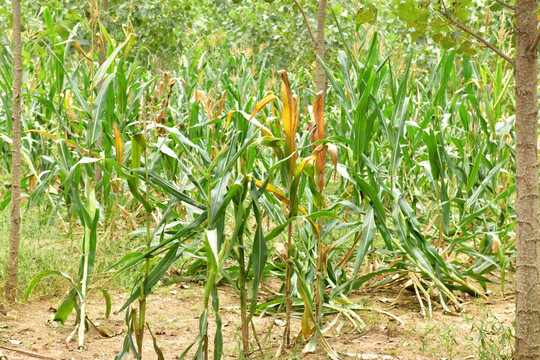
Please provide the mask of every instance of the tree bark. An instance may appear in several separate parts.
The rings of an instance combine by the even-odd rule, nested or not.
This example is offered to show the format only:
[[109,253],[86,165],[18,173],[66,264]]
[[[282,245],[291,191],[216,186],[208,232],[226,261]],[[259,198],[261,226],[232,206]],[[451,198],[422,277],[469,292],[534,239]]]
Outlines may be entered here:
[[[320,59],[324,60],[325,56],[325,30],[326,10],[327,0],[319,0],[318,16],[317,25],[317,41],[315,45],[316,49],[316,54]],[[326,97],[328,80],[323,68],[318,58],[316,62],[315,78],[316,92],[323,91],[323,104],[325,103]]]
[[12,6],[13,20],[14,63],[13,89],[12,106],[13,110],[12,115],[12,152],[11,217],[10,231],[9,256],[6,273],[5,296],[8,301],[15,301],[18,279],[18,265],[20,234],[20,223],[21,219],[20,210],[21,176],[21,104],[22,66],[21,16],[20,7],[20,0],[13,0]]
[[516,223],[516,230],[517,234],[516,247],[516,359],[540,359],[540,241],[539,218],[539,181],[537,149],[538,142],[537,99],[537,74],[538,58],[536,48],[532,48],[537,36],[537,5],[536,0],[517,0],[515,8],[516,32],[515,84],[516,98]]

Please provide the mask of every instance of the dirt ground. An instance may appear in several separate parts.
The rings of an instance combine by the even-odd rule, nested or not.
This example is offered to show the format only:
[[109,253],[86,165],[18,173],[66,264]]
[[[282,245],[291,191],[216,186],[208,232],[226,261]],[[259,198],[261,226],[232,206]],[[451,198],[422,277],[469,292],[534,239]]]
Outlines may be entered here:
[[[515,312],[514,298],[492,294],[488,300],[461,297],[464,302],[463,310],[459,316],[444,314],[439,306],[434,307],[432,318],[422,315],[414,293],[403,293],[395,303],[399,294],[398,290],[381,292],[358,292],[351,299],[369,307],[390,312],[402,321],[403,325],[380,312],[366,310],[358,313],[366,324],[365,329],[355,330],[346,322],[340,327],[340,321],[325,333],[325,337],[343,359],[479,359],[479,335],[496,338],[500,329],[510,329]],[[74,329],[73,314],[64,326],[51,322],[59,299],[46,299],[24,304],[18,304],[7,309],[7,314],[0,314],[0,351],[8,359],[112,359],[122,346],[125,334],[124,315],[111,313],[110,318],[105,318],[105,303],[103,297],[94,295],[88,303],[89,318],[112,337],[103,339],[94,328],[86,332],[86,350],[77,351],[77,335],[66,345],[66,339]],[[181,283],[159,288],[151,296],[148,304],[147,319],[161,349],[167,359],[177,359],[184,350],[197,336],[199,316],[202,310],[202,285],[194,283]],[[239,300],[230,286],[221,286],[220,291],[220,312],[223,322],[225,359],[238,359],[240,338],[239,331]],[[255,317],[254,322],[264,355],[255,347],[251,359],[272,359],[281,341],[283,319],[279,317]],[[324,351],[312,354],[303,354],[299,345],[281,357],[291,359],[327,359]],[[146,331],[143,358],[156,359],[151,338]],[[113,294],[113,312],[121,307],[127,294]],[[299,332],[300,319],[294,319],[293,334]],[[337,315],[330,315],[325,319],[328,325]],[[210,317],[210,331],[213,336],[213,317]],[[268,331],[273,322],[272,331]]]

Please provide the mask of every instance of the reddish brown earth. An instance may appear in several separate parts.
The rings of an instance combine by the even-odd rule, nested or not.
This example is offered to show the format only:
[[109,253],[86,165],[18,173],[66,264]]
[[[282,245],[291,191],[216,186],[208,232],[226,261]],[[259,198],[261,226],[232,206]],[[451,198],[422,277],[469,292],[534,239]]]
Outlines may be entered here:
[[[398,296],[398,292],[387,291],[383,293],[356,293],[353,301],[363,301],[367,306],[386,310],[399,317],[405,324],[400,324],[386,316],[372,311],[359,312],[367,327],[361,331],[354,331],[347,322],[337,333],[337,325],[325,333],[328,341],[343,359],[477,359],[478,331],[473,328],[493,315],[505,326],[510,327],[514,316],[514,299],[493,295],[487,300],[467,298],[460,316],[445,315],[436,305],[431,319],[421,315],[414,294],[403,294],[396,303],[392,303]],[[102,338],[94,328],[86,332],[86,349],[82,352],[77,350],[77,335],[66,345],[66,339],[74,329],[73,316],[62,326],[51,322],[54,309],[59,303],[58,299],[41,300],[9,307],[6,315],[0,314],[0,351],[9,359],[38,359],[37,355],[52,359],[112,359],[121,348],[125,335],[124,314],[113,314],[108,318],[104,317],[105,304],[103,298],[96,295],[89,302],[89,318],[109,334],[119,334],[110,338]],[[160,288],[149,298],[147,318],[166,359],[176,359],[198,334],[198,318],[202,310],[202,285],[183,283]],[[239,359],[239,300],[230,287],[222,286],[220,290],[221,316],[223,321],[225,359]],[[273,316],[262,317],[256,317],[254,321],[265,356],[260,353],[253,340],[254,350],[251,359],[272,359],[279,345],[283,329]],[[291,359],[327,359],[324,350],[314,354],[301,355],[300,346],[281,357]],[[150,336],[145,334],[144,359],[157,359]],[[113,298],[113,310],[118,309],[126,298],[126,294],[115,294]],[[294,319],[294,333],[299,332],[300,319]],[[267,337],[269,326],[274,322],[271,335]],[[326,320],[329,324],[336,315],[331,315]],[[211,335],[213,335],[213,320],[211,316]],[[486,330],[495,331],[487,325]]]

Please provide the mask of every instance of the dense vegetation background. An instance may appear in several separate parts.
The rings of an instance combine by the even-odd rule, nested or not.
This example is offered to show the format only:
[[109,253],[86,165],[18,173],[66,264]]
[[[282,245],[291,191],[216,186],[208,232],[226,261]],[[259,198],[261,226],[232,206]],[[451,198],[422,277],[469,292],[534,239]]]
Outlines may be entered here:
[[[515,42],[511,16],[500,2],[456,1],[447,9],[439,2],[404,0],[377,2],[334,0],[327,7],[325,73],[330,81],[326,102],[314,92],[315,53],[305,20],[316,29],[317,1],[298,1],[307,19],[293,1],[166,0],[162,1],[22,1],[23,47],[23,211],[42,214],[37,220],[70,234],[81,255],[80,260],[45,264],[24,275],[20,293],[46,289],[52,282],[37,283],[48,275],[59,275],[73,286],[54,318],[63,322],[73,310],[84,320],[87,293],[99,288],[108,299],[107,280],[122,278],[131,295],[120,310],[126,311],[127,333],[123,351],[141,354],[147,297],[156,286],[176,275],[205,279],[204,307],[194,349],[199,356],[208,355],[208,318],[214,315],[218,330],[214,342],[215,359],[223,352],[218,284],[230,283],[241,299],[243,354],[253,345],[248,324],[253,315],[263,311],[292,313],[301,319],[301,337],[307,340],[306,352],[320,345],[332,356],[337,356],[322,335],[324,315],[341,313],[352,328],[364,326],[355,311],[365,309],[347,298],[362,286],[408,288],[416,294],[421,312],[429,316],[435,307],[456,315],[460,310],[464,293],[483,298],[493,283],[504,296],[514,287],[507,273],[514,270],[515,246],[515,129],[515,105],[511,64],[486,47],[482,39],[512,57]],[[10,2],[0,4],[0,67],[0,116],[2,180],[8,186],[10,170],[12,60]],[[281,281],[273,299],[260,303],[257,298],[260,283],[273,278]],[[4,185],[2,209],[9,204],[10,188]],[[466,32],[471,28],[481,39]]]

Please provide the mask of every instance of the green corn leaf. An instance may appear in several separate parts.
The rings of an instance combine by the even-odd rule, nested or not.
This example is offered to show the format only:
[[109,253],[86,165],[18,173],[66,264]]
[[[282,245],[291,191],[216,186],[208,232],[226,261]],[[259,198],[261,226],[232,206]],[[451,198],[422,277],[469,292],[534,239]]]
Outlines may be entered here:
[[357,184],[360,188],[363,194],[372,202],[378,222],[378,226],[385,240],[388,240],[390,237],[386,224],[386,216],[384,208],[381,201],[378,196],[376,190],[369,184],[364,180],[355,174],[355,179]]
[[321,218],[325,218],[334,219],[340,220],[341,219],[339,215],[335,214],[335,212],[328,210],[323,210],[317,212],[311,213],[302,217],[313,220]]
[[114,77],[114,74],[109,74],[104,80],[101,88],[95,100],[93,105],[92,118],[89,124],[88,132],[87,137],[87,147],[91,149],[102,133],[103,114],[107,100],[107,94],[110,88],[110,84]]
[[140,256],[142,253],[138,251],[134,251],[136,252],[131,252],[126,254],[118,261],[105,270],[105,272],[107,272],[111,270],[129,260]]
[[355,262],[353,277],[356,278],[360,269],[360,267],[373,241],[375,234],[376,227],[375,223],[374,214],[372,206],[369,206],[367,210],[365,215],[364,220],[361,239],[360,240]]
[[398,269],[382,267],[368,274],[355,278],[344,283],[332,289],[329,294],[330,298],[334,298],[348,291],[352,291],[357,289],[365,283],[375,277],[387,273],[398,272]]
[[[143,206],[148,214],[152,212],[152,206],[140,193],[138,185],[138,177],[130,174],[125,170],[123,166],[112,159],[107,159],[104,163],[112,165],[115,169],[117,173],[121,178],[125,179],[132,194]],[[144,169],[140,169],[142,174],[145,174]]]
[[81,297],[81,295],[78,295],[78,291],[76,288],[72,288],[64,300],[58,308],[53,320],[56,321],[60,321],[63,325],[73,310],[75,306],[77,296]]
[[27,301],[29,296],[31,292],[35,287],[43,278],[54,275],[58,276],[65,279],[69,281],[73,288],[82,300],[83,296],[73,278],[68,274],[66,272],[54,270],[46,270],[41,272],[40,272],[33,277],[30,282],[25,293],[25,300]]
[[127,40],[122,43],[118,46],[116,48],[103,63],[96,72],[93,80],[94,84],[98,84],[104,79],[106,75],[108,70],[115,59],[119,51],[126,45],[129,40],[129,37]]
[[102,288],[101,290],[104,297],[105,298],[106,306],[105,314],[106,318],[109,318],[112,307],[112,303],[110,294],[109,293],[106,289]]
[[259,286],[266,264],[268,256],[268,251],[262,225],[262,217],[259,210],[260,206],[258,200],[260,196],[254,181],[251,181],[250,193],[252,197],[252,207],[254,216],[257,224],[257,228],[255,232],[253,243],[253,248],[251,256],[251,261],[253,269],[253,280],[252,284],[253,288],[251,298],[250,316],[248,317],[251,319],[256,309],[258,300],[258,292]]
[[[153,170],[149,170],[148,175],[150,182],[160,187],[164,190],[170,195],[175,197],[180,200],[197,208],[202,210],[206,210],[206,205],[202,204],[197,201],[192,199],[183,193],[174,185],[161,177]],[[137,168],[132,171],[140,175],[144,175],[146,173],[144,168]]]
[[87,273],[89,277],[92,272],[93,268],[95,262],[97,246],[97,228],[99,221],[99,209],[96,209],[92,219],[91,226],[89,233],[90,236],[89,241],[88,265]]
[[151,336],[153,343],[154,350],[157,356],[157,359],[160,360],[166,360],[162,351],[159,347],[157,343],[157,339],[156,338],[152,332],[148,323],[146,323],[146,325]]
[[104,25],[103,25],[101,21],[98,22],[100,30],[105,38],[107,42],[108,45],[114,47],[114,42],[112,38],[110,36]]
[[226,207],[228,203],[234,194],[239,188],[236,186],[231,187],[231,191],[227,191],[227,186],[231,177],[231,173],[227,173],[222,177],[218,178],[216,186],[211,190],[210,197],[210,215],[209,219],[211,228],[213,227],[218,219],[222,219]]
[[199,229],[202,223],[207,220],[207,212],[205,211],[189,224],[183,227],[179,230],[172,236],[161,242],[151,249],[139,255],[132,258],[130,257],[131,260],[114,273],[111,278],[113,278],[133,267],[160,250],[169,244],[178,241],[176,240],[191,235],[195,231]]
[[219,315],[219,299],[218,294],[217,287],[214,287],[212,294],[212,307],[214,311],[216,320],[215,319],[216,325],[216,332],[214,336],[214,359],[219,360],[222,358],[223,352],[223,342],[222,321]]
[[64,67],[63,63],[49,46],[45,45],[51,54],[51,56],[55,59],[56,63],[62,71],[66,76],[70,85],[71,90],[74,95],[76,100],[86,113],[88,116],[91,112],[88,103],[84,99],[78,88],[77,84],[73,81],[72,77],[68,74]]
[[[143,292],[145,296],[151,293],[153,287],[162,279],[164,274],[175,261],[180,257],[183,252],[183,248],[179,248],[179,244],[174,244],[168,251],[167,253],[154,267],[143,282]],[[124,310],[132,303],[141,297],[141,287],[138,285],[132,293],[130,297],[124,304],[116,313],[118,313]]]
[[493,177],[497,175],[503,166],[505,162],[506,161],[501,161],[492,168],[488,174],[484,179],[480,185],[475,190],[469,199],[468,198],[465,206],[467,207],[465,208],[470,208],[471,206],[477,202],[478,198],[480,195],[485,189]]
[[350,109],[348,103],[348,98],[346,94],[345,89],[340,85],[338,83],[330,70],[322,59],[317,55],[317,60],[321,65],[329,81],[332,86],[332,88],[336,93],[336,94],[341,100],[340,104],[343,106],[345,113],[349,113]]
[[148,88],[154,81],[156,79],[152,79],[147,82],[143,83],[142,85],[138,87],[136,92],[134,96],[130,98],[131,102],[127,111],[127,114],[132,114],[139,107],[140,103],[140,98],[144,95]]
[[205,307],[208,307],[208,302],[211,294],[213,290],[216,285],[216,281],[219,271],[218,266],[219,252],[218,247],[219,247],[217,229],[211,229],[209,230],[205,230],[205,241],[206,245],[207,265],[208,263],[207,272],[207,276],[205,284],[205,297],[204,301]]
[[51,30],[54,22],[53,18],[48,7],[45,7],[43,13],[46,25],[49,30]]
[[448,194],[447,184],[445,181],[441,181],[440,202],[442,216],[444,229],[445,232],[448,232],[450,228],[450,219],[451,215],[450,202]]
[[[199,347],[196,353],[201,355],[202,357],[202,352],[201,345],[202,337],[207,333],[208,319],[209,311],[206,307],[202,313],[199,319],[199,333],[195,339],[184,351],[181,355],[180,354],[179,360],[183,360],[187,354],[196,343],[199,343]],[[197,359],[197,355],[196,356],[195,358]]]
[[279,225],[274,228],[266,237],[266,241],[269,241],[282,234],[285,229],[289,224],[297,218],[298,217],[290,217],[286,219],[286,221]]

